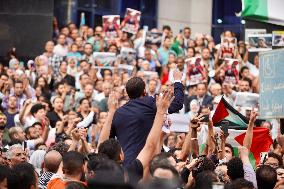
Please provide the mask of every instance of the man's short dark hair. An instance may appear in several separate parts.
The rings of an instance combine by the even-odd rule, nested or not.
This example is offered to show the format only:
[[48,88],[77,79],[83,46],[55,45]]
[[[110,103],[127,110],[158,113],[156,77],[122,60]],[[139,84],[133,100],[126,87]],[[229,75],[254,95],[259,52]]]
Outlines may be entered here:
[[97,171],[98,168],[100,163],[105,160],[109,158],[104,154],[100,153],[97,154],[94,154],[88,155],[89,161],[88,159],[87,167],[89,171],[95,171],[93,172]]
[[63,164],[63,170],[65,174],[72,175],[76,175],[80,173],[81,173],[82,169],[81,169],[84,164],[84,157],[81,153],[74,151],[69,151],[64,154],[62,158]]
[[112,185],[123,184],[124,182],[124,173],[122,168],[119,164],[112,160],[106,159],[105,159],[101,161],[96,168],[96,170],[94,175],[95,176],[90,179],[88,179],[88,184],[89,188],[97,188],[98,184],[100,186],[99,188],[104,188],[100,185],[111,186]]
[[245,81],[249,83],[249,86],[251,89],[252,85],[252,80],[246,77],[242,78],[242,81]]
[[231,180],[234,180],[240,178],[244,178],[244,173],[243,164],[241,159],[237,157],[232,158],[229,162],[228,161],[227,168],[228,168],[227,173]]
[[139,77],[135,77],[131,78],[127,83],[126,86],[126,90],[128,95],[130,99],[135,99],[141,97],[143,95],[145,88],[145,82]]
[[199,158],[202,160],[200,161],[199,162],[193,170],[192,173],[192,175],[195,179],[201,172],[206,171],[214,171],[216,167],[215,166],[214,162],[210,159],[205,157],[201,158],[203,157]]
[[68,149],[69,149],[69,145],[66,144],[62,141],[58,141],[60,142],[56,142],[53,146],[50,147],[49,151],[52,150],[58,151],[62,156],[66,153],[67,153]]
[[237,179],[232,182],[225,187],[227,189],[254,189],[253,183],[243,178],[238,178],[240,179]]
[[107,140],[100,144],[99,149],[98,147],[98,152],[106,155],[108,158],[117,162],[120,161],[121,146],[117,140],[113,139],[108,139],[110,140]]
[[14,166],[12,170],[12,175],[9,177],[8,182],[8,188],[19,189],[30,189],[31,186],[35,186],[34,187],[38,184],[37,182],[35,169],[34,169],[33,165],[30,164],[25,162],[26,163],[21,163],[17,165]]
[[168,25],[164,25],[162,29],[164,32],[164,30],[168,30],[171,31],[171,27]]
[[36,104],[31,107],[30,113],[33,115],[36,114],[39,110],[44,109],[45,109],[45,106],[39,103]]
[[26,128],[25,129],[24,131],[26,135],[30,135],[30,128],[32,128],[36,126],[37,125],[43,126],[42,125],[40,122],[36,122],[34,123],[30,126]]
[[282,158],[277,154],[273,152],[269,152],[268,155],[268,159],[270,157],[278,160],[278,165],[281,166],[283,165]]
[[54,84],[54,89],[57,90],[58,89],[60,85],[64,85],[66,83],[62,81],[60,81]]
[[245,70],[249,70],[250,69],[246,66],[243,66],[240,70],[241,75]]
[[156,169],[157,168],[162,165],[169,165],[171,164],[169,160],[168,159],[168,158],[173,157],[171,153],[165,152],[163,152],[154,156],[150,163],[149,170],[151,175],[153,175],[153,174]]
[[185,29],[183,30],[190,30],[191,32],[191,28],[187,26],[183,28]]
[[204,171],[198,174],[195,180],[195,188],[199,188],[206,189],[212,188],[212,183],[214,182],[218,182],[218,178],[217,174],[213,171],[206,170],[208,171]]
[[258,189],[273,189],[277,181],[277,174],[275,169],[268,165],[261,165],[256,171],[256,176]]
[[71,181],[67,182],[67,183],[65,187],[65,189],[87,189],[87,187],[82,183],[74,181]]
[[24,84],[23,83],[23,81],[19,80],[15,80],[14,82],[14,86],[18,83]]
[[4,76],[8,78],[10,77],[5,73],[1,73],[0,75],[0,79],[3,75]]

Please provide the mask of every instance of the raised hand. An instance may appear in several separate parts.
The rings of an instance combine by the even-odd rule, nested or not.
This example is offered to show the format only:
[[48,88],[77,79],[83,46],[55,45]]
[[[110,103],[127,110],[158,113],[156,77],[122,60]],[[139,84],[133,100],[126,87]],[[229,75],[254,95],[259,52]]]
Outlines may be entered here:
[[251,113],[249,123],[249,127],[253,127],[256,120],[256,118],[258,115],[258,113],[256,111],[252,110]]
[[190,122],[191,124],[191,128],[193,128],[194,129],[199,127],[200,126],[200,122],[204,119],[203,114],[200,114],[198,117],[197,115],[192,118],[191,118]]
[[73,140],[78,141],[79,141],[81,136],[79,132],[78,128],[76,128],[71,131],[71,136]]
[[238,149],[239,154],[240,158],[247,157],[249,157],[249,151],[246,147],[242,146],[239,146]]
[[171,103],[174,99],[173,93],[170,89],[169,91],[167,91],[160,96],[157,96],[156,100],[157,112],[163,114],[167,113],[167,111]]
[[111,110],[116,110],[118,107],[118,100],[115,94],[115,92],[111,92],[108,99],[108,109]]

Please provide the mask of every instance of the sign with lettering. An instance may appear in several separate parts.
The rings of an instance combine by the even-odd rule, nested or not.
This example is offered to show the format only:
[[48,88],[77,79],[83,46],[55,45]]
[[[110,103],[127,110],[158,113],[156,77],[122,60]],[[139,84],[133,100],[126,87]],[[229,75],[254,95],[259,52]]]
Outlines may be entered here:
[[284,118],[284,49],[278,49],[276,50],[268,51],[260,53],[260,100],[259,98],[260,106],[260,117],[264,119],[271,118]]

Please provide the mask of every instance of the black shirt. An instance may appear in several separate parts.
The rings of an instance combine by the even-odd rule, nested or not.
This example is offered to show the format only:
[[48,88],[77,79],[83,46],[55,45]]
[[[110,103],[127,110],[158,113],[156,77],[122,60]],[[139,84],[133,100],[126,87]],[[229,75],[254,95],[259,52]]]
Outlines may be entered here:
[[53,128],[55,128],[56,124],[57,121],[61,121],[61,119],[59,115],[54,111],[50,111],[52,112],[48,112],[47,115],[48,118],[50,122],[50,126]]

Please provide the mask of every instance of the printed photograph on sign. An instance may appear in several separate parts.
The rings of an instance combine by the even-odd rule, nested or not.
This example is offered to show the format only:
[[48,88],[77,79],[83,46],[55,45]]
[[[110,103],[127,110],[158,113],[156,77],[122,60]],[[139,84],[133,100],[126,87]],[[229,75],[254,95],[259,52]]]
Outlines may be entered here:
[[162,41],[162,35],[164,35],[160,32],[156,31],[148,31],[146,35],[146,37],[145,44],[148,45],[155,45],[160,46]]
[[259,108],[259,94],[247,92],[237,92],[236,95],[234,106],[237,107],[254,108]]
[[105,52],[94,52],[93,55],[95,61],[95,65],[102,66],[112,66],[115,62],[117,58],[115,53]]
[[189,85],[196,85],[200,83],[201,83],[206,80],[206,75],[204,67],[201,64],[201,58],[199,57],[193,57],[185,60],[186,63],[188,67],[188,72],[187,72],[189,79]]
[[235,85],[238,83],[239,79],[239,73],[238,68],[239,60],[237,59],[231,59],[227,58],[223,61],[225,61],[224,72],[225,70],[225,76],[224,83]]
[[272,34],[252,34],[254,35],[249,35],[248,38],[250,47],[249,50],[251,52],[256,52],[263,51],[272,50]]
[[245,42],[249,43],[247,42],[249,42],[248,37],[250,35],[262,34],[266,34],[267,33],[266,29],[245,29]]
[[234,58],[236,53],[237,47],[237,40],[236,38],[232,38],[222,37],[221,40],[221,52],[220,57],[221,59],[226,58]]
[[126,13],[124,19],[121,24],[122,30],[123,31],[133,34],[136,34],[139,28],[139,24],[141,15],[141,12],[133,9],[127,8]]
[[112,40],[117,38],[118,36],[119,29],[120,25],[120,16],[118,15],[107,15],[102,17],[103,21],[103,29],[105,33],[105,36],[106,40]]
[[127,64],[128,64],[132,65],[133,61],[137,60],[136,59],[136,52],[133,48],[123,47],[122,46],[120,53],[120,55],[119,55],[122,61],[123,61]]
[[281,47],[283,47],[284,45],[284,31],[273,31],[272,34],[272,46]]

